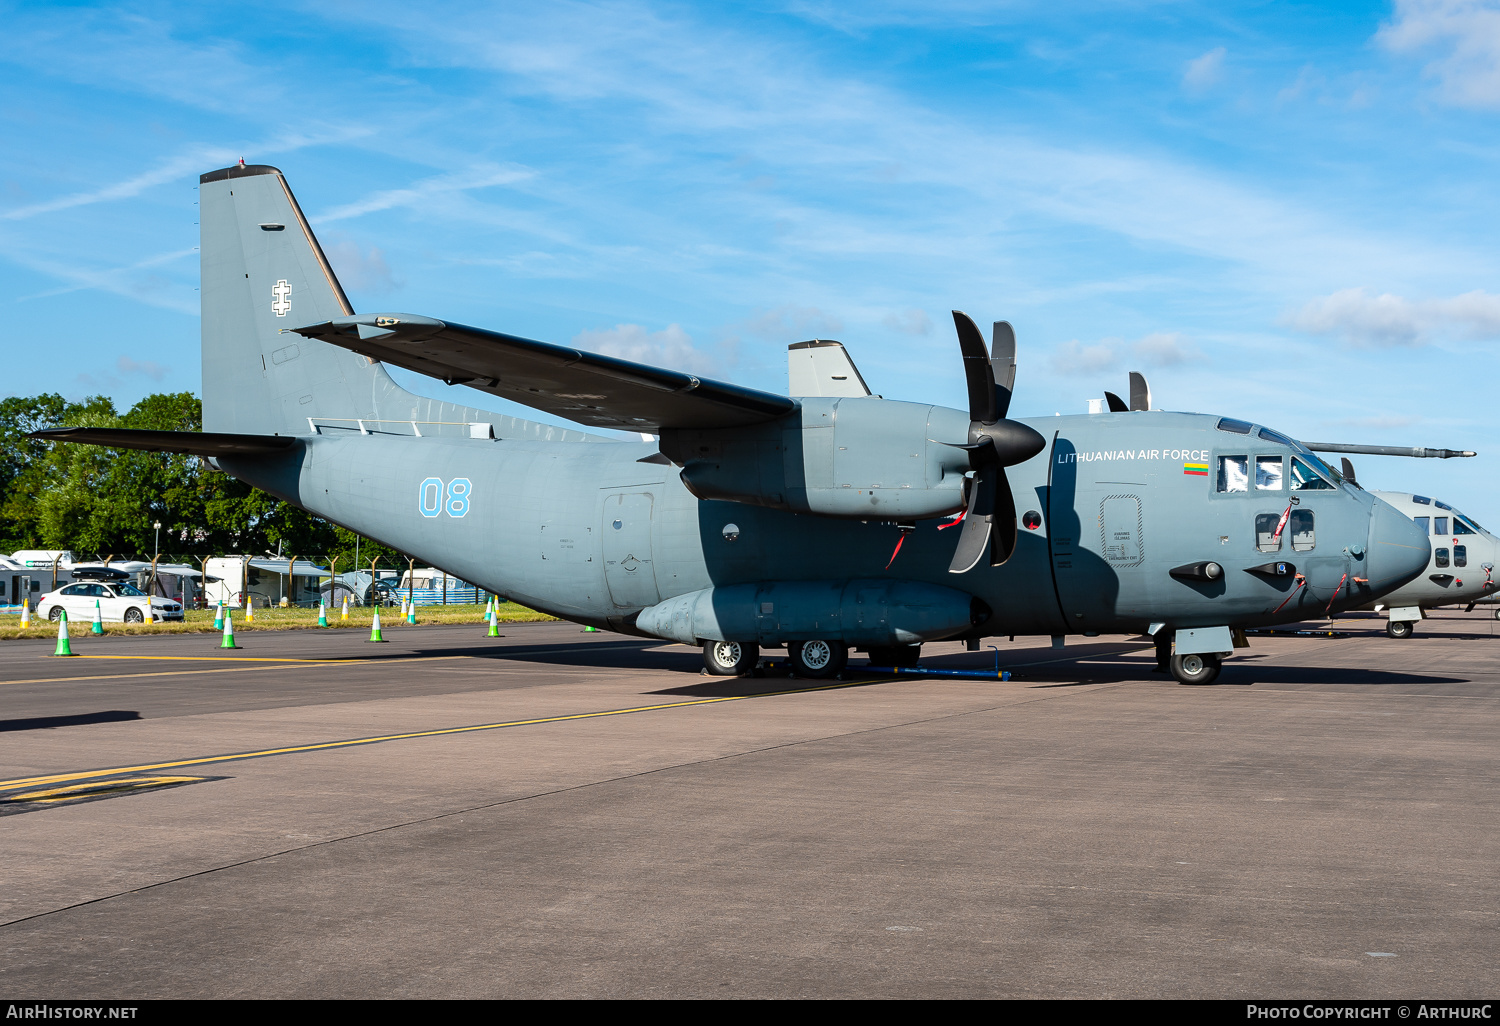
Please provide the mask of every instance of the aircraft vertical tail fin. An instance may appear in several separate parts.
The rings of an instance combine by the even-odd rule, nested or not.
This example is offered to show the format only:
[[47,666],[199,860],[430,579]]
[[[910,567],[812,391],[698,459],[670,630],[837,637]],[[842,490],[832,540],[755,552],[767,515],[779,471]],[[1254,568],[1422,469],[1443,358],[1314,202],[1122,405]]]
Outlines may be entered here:
[[569,440],[591,436],[412,394],[397,385],[379,362],[337,346],[298,335],[289,329],[352,315],[354,310],[280,170],[272,166],[239,164],[200,176],[203,429],[210,432],[294,435],[341,432],[514,437]]

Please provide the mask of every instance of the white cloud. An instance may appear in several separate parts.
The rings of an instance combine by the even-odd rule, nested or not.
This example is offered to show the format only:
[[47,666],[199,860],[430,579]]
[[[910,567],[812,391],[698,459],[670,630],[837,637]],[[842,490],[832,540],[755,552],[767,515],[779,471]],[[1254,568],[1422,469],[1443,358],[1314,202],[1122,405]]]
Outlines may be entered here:
[[1186,63],[1182,81],[1185,88],[1193,92],[1202,92],[1217,83],[1222,75],[1224,60],[1227,52],[1225,47],[1219,46]]
[[1438,50],[1442,54],[1426,66],[1425,74],[1440,79],[1445,99],[1457,105],[1481,107],[1500,107],[1500,6],[1492,0],[1396,0],[1394,19],[1377,33],[1376,39],[1392,52],[1405,53]]
[[1109,340],[1093,345],[1085,345],[1076,339],[1057,346],[1049,361],[1052,368],[1058,374],[1070,376],[1094,375],[1116,369],[1119,364],[1118,341]]
[[1165,367],[1178,365],[1200,359],[1202,354],[1180,333],[1151,333],[1134,342],[1116,338],[1106,338],[1089,346],[1075,339],[1058,346],[1051,357],[1050,364],[1056,373],[1071,376],[1091,375],[1119,369],[1127,362],[1135,366]]
[[1352,288],[1338,291],[1309,303],[1283,320],[1290,326],[1309,334],[1337,336],[1356,348],[1387,348],[1395,346],[1421,346],[1437,336],[1453,336],[1480,339],[1500,339],[1500,296],[1477,290],[1449,298],[1415,301],[1387,293],[1377,295],[1367,288]]
[[690,373],[724,377],[727,361],[695,349],[691,337],[675,322],[662,331],[650,332],[637,324],[620,324],[608,330],[585,330],[573,337],[572,344],[579,349],[632,361]]
[[891,329],[915,336],[930,334],[932,327],[932,321],[924,310],[914,308],[901,311],[894,311],[886,315],[882,321],[883,325]]
[[418,182],[407,188],[375,192],[359,200],[335,208],[308,220],[314,224],[323,224],[399,207],[419,207],[436,198],[449,194],[515,183],[533,177],[534,173],[530,169],[514,166],[472,168],[466,172],[436,176]]
[[117,361],[117,367],[120,372],[126,374],[140,373],[155,381],[160,381],[165,377],[166,368],[154,361],[137,361],[126,355],[121,355]]
[[748,331],[778,342],[798,341],[819,338],[828,338],[839,333],[843,326],[838,318],[815,307],[788,304],[760,312],[749,319],[745,326]]
[[376,294],[387,294],[399,287],[386,261],[382,250],[372,246],[366,252],[356,243],[350,240],[341,240],[325,248],[326,254],[340,282],[345,288],[356,292]]
[[1145,336],[1131,347],[1132,353],[1136,360],[1146,365],[1158,367],[1174,366],[1199,359],[1201,354],[1179,333],[1153,333]]

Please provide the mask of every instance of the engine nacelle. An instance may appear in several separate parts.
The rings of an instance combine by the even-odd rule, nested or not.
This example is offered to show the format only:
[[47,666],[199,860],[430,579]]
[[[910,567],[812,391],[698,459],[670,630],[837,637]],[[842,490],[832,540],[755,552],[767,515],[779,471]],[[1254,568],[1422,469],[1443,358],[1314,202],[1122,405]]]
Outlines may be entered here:
[[753,583],[705,589],[669,599],[642,610],[634,626],[648,634],[693,645],[709,640],[771,644],[818,639],[843,642],[858,647],[916,644],[963,634],[990,618],[990,608],[978,598],[951,588],[913,581],[871,579],[847,581],[805,581]]
[[886,400],[877,397],[803,398],[798,411],[780,420],[747,428],[708,430],[663,430],[660,451],[682,467],[681,479],[697,498],[733,501],[796,512],[863,520],[911,520],[951,515],[965,507],[964,477],[970,466],[967,452],[948,443],[967,443],[969,424],[964,413],[943,407]]

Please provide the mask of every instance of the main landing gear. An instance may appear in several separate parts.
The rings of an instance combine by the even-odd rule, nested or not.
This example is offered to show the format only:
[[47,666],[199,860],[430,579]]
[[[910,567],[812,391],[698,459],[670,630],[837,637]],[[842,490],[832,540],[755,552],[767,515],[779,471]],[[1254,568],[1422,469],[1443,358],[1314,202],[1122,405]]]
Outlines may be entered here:
[[1220,655],[1208,653],[1172,654],[1170,661],[1170,672],[1179,683],[1193,685],[1208,685],[1218,678],[1221,668]]
[[840,641],[813,640],[802,642],[789,642],[788,647],[788,660],[794,676],[810,679],[829,679],[835,677],[844,669],[848,659],[848,646]]
[[759,660],[759,648],[756,644],[718,641],[707,641],[703,647],[703,655],[706,671],[712,676],[737,676],[747,673],[755,668]]
[[1394,639],[1404,639],[1412,636],[1414,628],[1414,623],[1407,621],[1389,620],[1386,629],[1388,636]]

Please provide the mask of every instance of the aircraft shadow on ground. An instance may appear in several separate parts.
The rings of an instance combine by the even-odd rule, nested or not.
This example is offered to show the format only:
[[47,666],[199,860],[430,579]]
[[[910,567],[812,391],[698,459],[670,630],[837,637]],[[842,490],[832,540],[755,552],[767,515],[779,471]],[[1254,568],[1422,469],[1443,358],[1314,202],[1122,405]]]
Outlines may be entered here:
[[98,712],[60,716],[37,717],[21,719],[0,720],[0,733],[46,729],[69,726],[103,723],[142,720],[139,711],[108,710]]

